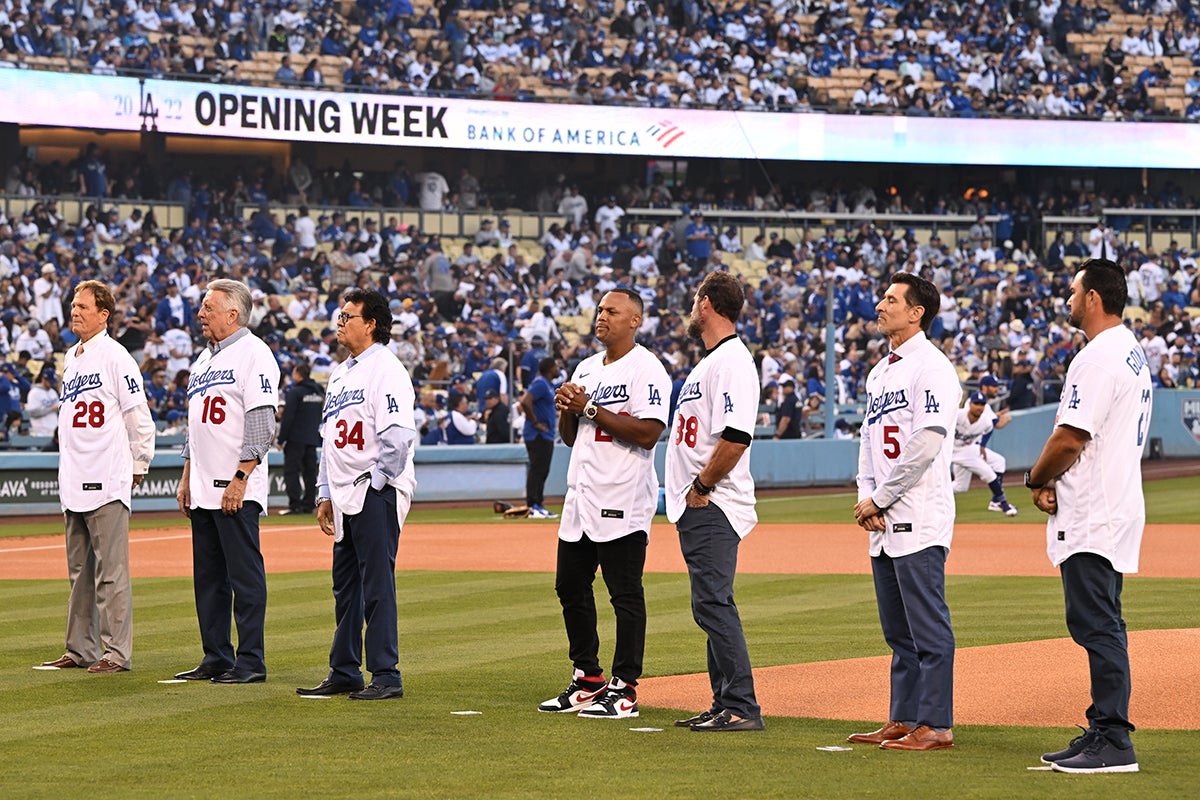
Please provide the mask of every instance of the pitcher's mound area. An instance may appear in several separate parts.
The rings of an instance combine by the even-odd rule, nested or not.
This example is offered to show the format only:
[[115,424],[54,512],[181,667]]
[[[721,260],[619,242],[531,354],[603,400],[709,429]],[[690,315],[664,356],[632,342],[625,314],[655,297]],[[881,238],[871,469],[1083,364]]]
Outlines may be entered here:
[[[1063,727],[1086,723],[1083,714],[1090,702],[1086,652],[1068,638],[959,649],[956,654],[955,723]],[[765,715],[883,721],[887,719],[890,655],[754,669],[757,697]],[[1134,687],[1130,711],[1133,723],[1143,728],[1192,729],[1200,717],[1200,659],[1200,629],[1135,631],[1128,635]],[[646,704],[696,712],[708,707],[712,696],[707,674],[642,679],[638,686]]]

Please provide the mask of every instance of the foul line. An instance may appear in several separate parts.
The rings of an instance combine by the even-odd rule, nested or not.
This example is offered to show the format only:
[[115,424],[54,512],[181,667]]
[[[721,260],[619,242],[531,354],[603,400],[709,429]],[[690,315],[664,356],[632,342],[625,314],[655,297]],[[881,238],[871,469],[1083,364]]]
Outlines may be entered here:
[[[0,554],[8,553],[31,552],[51,550],[65,550],[65,541],[58,544],[12,548],[0,547]],[[190,538],[190,533],[148,537],[130,538],[130,544],[185,539]],[[265,526],[260,529],[260,534],[272,532],[294,532],[304,530],[311,530],[313,526]]]

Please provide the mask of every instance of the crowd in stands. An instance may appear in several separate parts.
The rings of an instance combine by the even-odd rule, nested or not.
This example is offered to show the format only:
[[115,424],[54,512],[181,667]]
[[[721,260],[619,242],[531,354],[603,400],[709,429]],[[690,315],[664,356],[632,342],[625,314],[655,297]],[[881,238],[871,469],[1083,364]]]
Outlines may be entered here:
[[[935,199],[918,193],[881,200],[871,188],[814,187],[795,197],[765,194],[789,206],[838,212],[876,209],[954,210],[979,215],[970,228],[941,238],[886,224],[773,230],[769,236],[713,222],[726,206],[758,208],[754,191],[723,187],[670,187],[656,178],[647,186],[613,186],[614,193],[587,197],[565,182],[553,182],[537,194],[560,217],[540,240],[515,238],[507,218],[483,216],[477,232],[450,241],[364,207],[362,216],[303,205],[280,220],[266,199],[250,219],[223,205],[236,183],[216,188],[203,181],[190,197],[188,223],[174,229],[158,224],[152,207],[131,202],[123,214],[109,197],[97,196],[77,223],[65,221],[55,201],[34,202],[15,219],[0,216],[0,417],[12,433],[43,415],[29,405],[35,387],[55,380],[53,365],[74,340],[68,314],[74,285],[90,277],[110,282],[119,303],[110,330],[142,363],[155,417],[173,430],[183,423],[187,369],[202,340],[194,313],[210,279],[227,276],[249,284],[254,300],[251,327],[271,345],[286,377],[301,359],[320,377],[339,358],[335,332],[340,293],[350,286],[377,288],[390,298],[394,317],[391,346],[421,388],[421,417],[432,442],[445,437],[445,391],[471,395],[470,409],[484,410],[487,388],[512,406],[542,356],[556,355],[566,372],[595,349],[589,323],[597,300],[614,286],[632,286],[647,304],[639,339],[661,357],[678,385],[702,353],[686,336],[685,318],[697,281],[714,268],[740,274],[749,300],[738,330],[761,359],[767,412],[782,379],[794,378],[802,401],[832,393],[843,408],[864,403],[864,377],[886,347],[875,328],[873,307],[889,275],[900,269],[924,274],[944,290],[933,333],[968,385],[988,372],[1005,383],[1013,409],[1056,400],[1067,363],[1083,342],[1067,322],[1065,302],[1073,261],[1100,254],[1121,260],[1129,273],[1129,323],[1136,326],[1158,386],[1197,386],[1195,308],[1200,302],[1196,254],[1174,241],[1160,250],[1122,230],[1130,220],[1111,219],[1038,243],[1037,214],[1092,213],[1112,201],[1101,195]],[[122,181],[108,176],[103,152],[90,146],[77,163],[59,169],[60,186],[119,190]],[[1169,184],[1156,194],[1130,196],[1130,205],[1182,206],[1191,201]],[[830,297],[836,330],[835,374],[826,374],[824,326]],[[673,212],[641,221],[630,212],[652,197],[664,198]],[[52,169],[18,161],[8,178],[20,182]],[[476,180],[466,172],[453,189],[487,204]],[[498,387],[494,378],[477,387],[476,380],[491,369],[506,378]],[[376,188],[354,179],[354,190],[371,198]],[[271,191],[289,192],[283,180],[265,182]],[[260,175],[249,192],[267,192]]]
[[[0,67],[57,57],[100,75],[176,76],[233,83],[264,80],[288,85],[345,87],[351,90],[523,100],[556,97],[569,102],[788,111],[838,107],[912,114],[1045,116],[1116,120],[1166,114],[1200,120],[1200,9],[1190,0],[1058,0],[951,3],[935,0],[708,2],[704,0],[570,1],[412,0],[265,0],[0,0]],[[1157,103],[1155,90],[1184,88],[1169,104]],[[847,89],[832,79],[847,75],[855,85]]]

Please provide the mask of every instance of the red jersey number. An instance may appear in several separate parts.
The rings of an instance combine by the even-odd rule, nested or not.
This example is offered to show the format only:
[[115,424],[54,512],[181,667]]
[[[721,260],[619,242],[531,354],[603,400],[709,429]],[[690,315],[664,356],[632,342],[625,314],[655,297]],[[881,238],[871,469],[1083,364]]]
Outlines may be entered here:
[[206,396],[203,402],[201,422],[205,424],[209,424],[220,425],[226,420],[226,413],[225,408],[226,402],[225,398],[218,396]]
[[697,445],[699,422],[696,416],[685,417],[680,413],[674,441],[677,445],[681,443],[692,449]]
[[[601,442],[610,443],[614,441],[614,437],[606,432],[597,424],[595,427],[595,442]],[[632,416],[627,412],[622,411],[617,414],[620,416]]]
[[901,452],[900,442],[898,436],[899,430],[899,426],[895,425],[885,425],[883,429],[883,438],[884,446],[882,451],[884,456],[893,460],[899,457]]
[[363,424],[361,420],[356,422],[352,426],[345,420],[340,419],[336,422],[337,436],[334,442],[334,446],[340,449],[344,448],[349,445],[353,445],[357,450],[362,450],[364,446]]
[[85,428],[89,427],[98,428],[103,427],[105,418],[103,402],[99,401],[94,401],[90,404],[85,401],[78,401],[74,407],[75,413],[72,419],[72,428]]

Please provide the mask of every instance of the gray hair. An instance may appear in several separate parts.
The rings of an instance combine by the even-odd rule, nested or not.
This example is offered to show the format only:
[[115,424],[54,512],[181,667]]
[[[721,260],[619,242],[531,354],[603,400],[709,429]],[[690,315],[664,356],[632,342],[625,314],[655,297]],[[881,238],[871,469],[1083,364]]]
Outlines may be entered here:
[[209,281],[208,292],[221,292],[227,297],[227,308],[235,308],[238,313],[237,322],[240,327],[247,327],[250,319],[252,300],[248,287],[243,283],[228,279],[218,279]]

